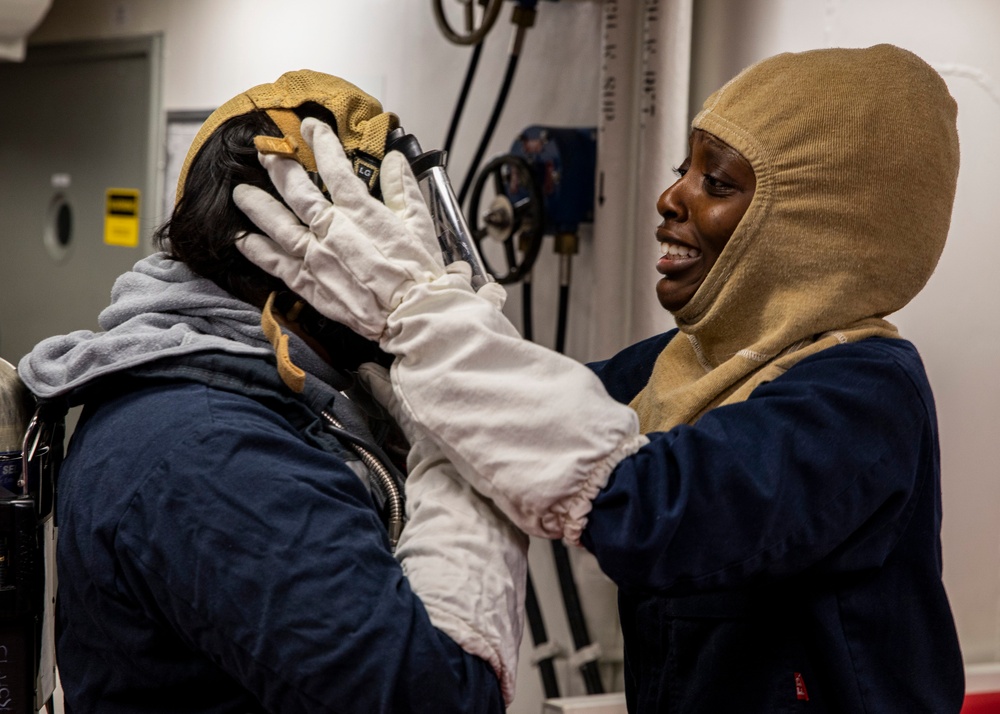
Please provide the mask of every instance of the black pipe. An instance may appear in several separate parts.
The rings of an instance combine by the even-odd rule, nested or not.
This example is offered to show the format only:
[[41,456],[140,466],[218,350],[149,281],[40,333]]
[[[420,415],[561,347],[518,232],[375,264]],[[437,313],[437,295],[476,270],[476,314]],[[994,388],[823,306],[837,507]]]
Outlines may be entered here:
[[[575,648],[579,650],[590,645],[591,641],[582,609],[567,550],[562,541],[552,540],[551,545],[571,633]],[[596,694],[603,693],[603,687],[596,661],[591,660],[581,663],[580,668],[588,694]]]
[[532,299],[533,295],[531,277],[529,272],[522,280],[522,333],[525,340],[533,341],[533,323],[532,312],[533,314]]
[[471,86],[473,78],[481,56],[483,43],[479,42],[474,46],[456,105],[452,117],[444,145],[444,150],[447,155],[453,144],[457,130]]
[[[527,578],[526,598],[525,607],[533,642],[536,647],[548,644],[548,637],[533,582],[529,571]],[[546,698],[554,698],[559,697],[559,689],[553,661],[554,653],[537,661]]]
[[476,152],[465,177],[458,195],[459,206],[464,205],[467,195],[500,117],[510,89],[519,59],[519,53],[510,53],[504,78],[488,123]]
[[[563,599],[575,648],[579,650],[590,645],[591,642],[567,550],[562,541],[553,539],[551,545]],[[556,340],[556,351],[561,354],[565,353],[570,283],[570,255],[560,255],[561,269]],[[586,661],[579,666],[588,694],[596,694],[603,693],[603,687],[596,661]]]
[[568,318],[569,290],[569,284],[560,284],[559,295],[558,312],[556,334],[556,351],[561,354],[565,354],[565,347]]

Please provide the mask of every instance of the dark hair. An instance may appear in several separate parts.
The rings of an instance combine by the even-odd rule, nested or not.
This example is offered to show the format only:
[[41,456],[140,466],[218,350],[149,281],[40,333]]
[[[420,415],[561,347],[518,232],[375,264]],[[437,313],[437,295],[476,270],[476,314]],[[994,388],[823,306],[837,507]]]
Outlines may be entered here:
[[272,291],[284,289],[284,284],[247,260],[236,247],[235,242],[244,232],[260,232],[233,202],[232,191],[238,184],[245,183],[259,187],[277,195],[265,170],[258,161],[254,138],[259,135],[280,136],[281,132],[264,112],[254,112],[229,119],[210,136],[189,168],[182,195],[169,220],[154,233],[154,243],[173,258],[185,263],[194,271],[240,299],[260,307]]
[[[271,291],[287,289],[283,283],[247,260],[234,245],[245,232],[261,232],[236,205],[232,198],[233,188],[242,183],[262,188],[280,200],[265,170],[258,161],[254,138],[259,135],[282,136],[281,131],[264,111],[256,111],[226,120],[205,142],[189,169],[180,201],[176,204],[170,219],[155,231],[153,239],[156,246],[236,297],[258,307],[262,307]],[[306,102],[295,110],[301,119],[311,115],[326,122],[336,129],[336,119],[330,111],[315,102]]]

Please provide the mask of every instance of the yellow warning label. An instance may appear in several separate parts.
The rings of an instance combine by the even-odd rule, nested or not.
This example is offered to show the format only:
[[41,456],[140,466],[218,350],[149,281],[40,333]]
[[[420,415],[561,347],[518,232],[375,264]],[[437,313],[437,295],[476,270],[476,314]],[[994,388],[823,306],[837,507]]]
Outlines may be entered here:
[[109,245],[114,245],[128,247],[139,247],[139,204],[140,194],[139,190],[113,188],[106,191],[106,202],[104,232],[104,242]]

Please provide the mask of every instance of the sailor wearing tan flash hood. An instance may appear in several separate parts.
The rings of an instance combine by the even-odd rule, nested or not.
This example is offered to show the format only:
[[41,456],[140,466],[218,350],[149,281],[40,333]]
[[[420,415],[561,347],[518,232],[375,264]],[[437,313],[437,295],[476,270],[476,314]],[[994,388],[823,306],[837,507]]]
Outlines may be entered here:
[[[619,587],[630,712],[959,712],[963,693],[962,660],[941,574],[939,453],[933,397],[918,353],[884,318],[912,300],[933,273],[948,231],[958,169],[956,105],[942,79],[920,58],[894,46],[783,54],[750,67],[709,98],[693,123],[689,155],[677,170],[681,178],[659,198],[656,238],[663,246],[656,294],[680,326],[588,368],[522,339],[494,305],[430,259],[435,247],[417,220],[397,220],[360,191],[333,195],[334,207],[294,189],[296,166],[281,160],[265,161],[276,187],[301,216],[325,215],[307,226],[275,200],[249,187],[236,188],[236,202],[269,236],[249,236],[239,247],[251,260],[297,289],[314,307],[396,354],[387,404],[415,434],[430,434],[473,487],[490,498],[528,533],[581,542]],[[328,184],[350,169],[331,134],[319,127],[310,139]]]
[[280,154],[313,172],[317,168],[298,128],[306,115],[337,131],[354,160],[349,179],[366,193],[391,184],[400,164],[382,161],[387,136],[399,123],[375,98],[337,76],[299,69],[239,94],[213,112],[188,151],[171,219],[155,234],[160,249],[116,279],[111,303],[98,317],[102,331],[78,330],[41,341],[19,364],[18,375],[39,399],[53,405],[84,405],[59,475],[57,656],[66,712],[110,714],[254,712],[364,714],[501,714],[513,699],[525,588],[527,539],[451,470],[430,444],[412,444],[402,534],[400,452],[389,418],[356,384],[355,369],[365,359],[381,359],[371,344],[317,314],[285,285],[248,263],[233,245],[252,225],[231,200],[232,187],[245,181],[272,191],[257,151]]

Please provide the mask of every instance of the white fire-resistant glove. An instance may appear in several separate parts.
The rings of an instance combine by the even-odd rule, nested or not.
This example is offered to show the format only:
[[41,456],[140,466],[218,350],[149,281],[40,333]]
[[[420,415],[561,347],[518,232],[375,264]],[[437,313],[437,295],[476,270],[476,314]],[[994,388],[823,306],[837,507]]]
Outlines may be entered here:
[[499,510],[464,481],[434,442],[399,410],[386,368],[370,363],[360,366],[358,377],[397,420],[411,444],[407,460],[408,476],[405,485],[407,520],[395,552],[413,590],[424,604],[432,623],[468,652],[487,661],[498,675],[506,704],[513,702],[520,642],[523,629],[528,540]]
[[[301,125],[333,203],[325,198],[295,161],[275,156],[260,157],[278,191],[293,211],[260,189],[242,185],[233,193],[238,206],[269,236],[249,235],[237,245],[250,260],[281,280],[323,314],[379,342],[383,350],[397,356],[389,374],[402,411],[436,442],[464,479],[493,502],[523,530],[534,535],[577,542],[596,494],[606,483],[615,465],[645,444],[635,412],[611,398],[595,375],[580,363],[521,338],[496,305],[473,290],[460,262],[444,270],[431,220],[416,181],[404,157],[396,151],[385,155],[380,177],[384,206],[370,196],[353,171],[332,128],[309,118]],[[480,291],[501,289],[488,283]]]
[[[286,285],[319,311],[334,317],[360,335],[378,341],[384,330],[386,316],[399,304],[408,288],[444,274],[445,268],[432,221],[405,157],[394,151],[384,160],[379,174],[385,205],[370,196],[365,184],[356,176],[338,138],[328,124],[308,118],[301,125],[302,136],[312,146],[319,172],[336,205],[328,200],[296,161],[273,154],[260,154],[260,160],[292,211],[264,191],[244,184],[234,189],[234,201],[271,238],[250,234],[238,245],[245,255],[269,273],[282,278]],[[409,247],[403,254],[397,250],[401,241]]]

